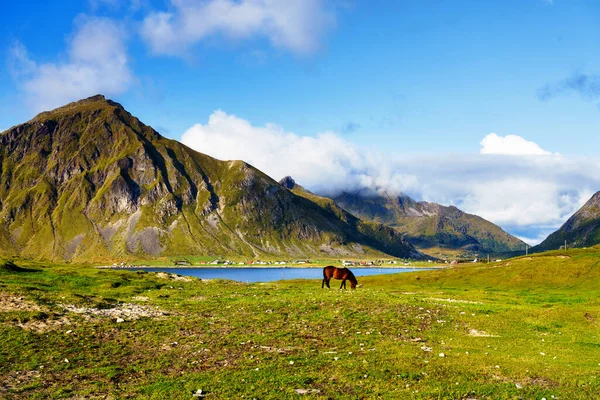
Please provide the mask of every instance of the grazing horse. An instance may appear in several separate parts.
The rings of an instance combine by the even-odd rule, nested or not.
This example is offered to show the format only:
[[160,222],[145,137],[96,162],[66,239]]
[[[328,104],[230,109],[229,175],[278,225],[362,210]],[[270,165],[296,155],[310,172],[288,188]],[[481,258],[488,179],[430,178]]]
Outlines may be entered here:
[[346,280],[350,280],[351,289],[355,289],[357,285],[357,280],[352,272],[347,268],[339,268],[332,266],[326,266],[323,270],[323,274],[322,289],[325,285],[330,289],[330,282],[331,278],[338,279],[336,280],[343,280],[339,289],[346,288]]

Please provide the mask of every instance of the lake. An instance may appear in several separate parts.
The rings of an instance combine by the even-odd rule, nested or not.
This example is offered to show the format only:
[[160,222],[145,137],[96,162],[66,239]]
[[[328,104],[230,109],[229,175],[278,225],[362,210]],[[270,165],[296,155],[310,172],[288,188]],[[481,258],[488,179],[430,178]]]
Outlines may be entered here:
[[[265,282],[282,280],[301,279],[322,279],[322,268],[284,268],[280,267],[268,268],[165,268],[148,268],[140,267],[133,270],[141,270],[151,272],[163,272],[196,277],[203,279],[226,279],[244,282]],[[351,268],[356,277],[372,275],[400,273],[429,270],[426,268],[382,268],[373,267],[369,268]]]

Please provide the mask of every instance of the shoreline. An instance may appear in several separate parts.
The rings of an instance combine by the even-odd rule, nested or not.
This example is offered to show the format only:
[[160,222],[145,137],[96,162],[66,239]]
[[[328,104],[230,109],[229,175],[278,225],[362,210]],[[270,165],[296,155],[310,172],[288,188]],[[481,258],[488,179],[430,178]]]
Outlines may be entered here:
[[[99,269],[129,270],[154,268],[161,269],[296,269],[307,268],[316,269],[323,268],[326,266],[317,265],[313,266],[301,265],[294,265],[290,266],[282,265],[278,266],[270,265],[267,266],[263,265],[258,266],[244,265],[233,265],[221,266],[217,265],[213,266],[202,265],[198,266],[184,266],[168,265],[162,266],[140,265],[134,266],[130,265],[124,266],[93,266],[94,268]],[[447,269],[451,267],[436,265],[434,266],[353,266],[349,269],[421,269],[425,270],[438,269]]]

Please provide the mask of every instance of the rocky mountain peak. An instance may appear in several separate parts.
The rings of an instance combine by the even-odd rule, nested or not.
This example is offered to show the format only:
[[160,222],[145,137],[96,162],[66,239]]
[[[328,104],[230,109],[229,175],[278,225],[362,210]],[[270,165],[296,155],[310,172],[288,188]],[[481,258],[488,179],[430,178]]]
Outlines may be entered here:
[[91,261],[202,254],[244,256],[313,256],[325,254],[336,257],[390,254],[397,257],[421,257],[411,245],[390,228],[362,222],[306,192],[289,177],[283,178],[281,186],[265,174],[244,162],[220,161],[163,137],[115,102],[97,95],[40,114],[30,121],[12,128],[0,135],[0,245],[0,255]]
[[289,190],[293,190],[296,185],[296,183],[294,179],[290,176],[286,176],[279,181],[279,184]]
[[38,122],[50,119],[55,119],[67,115],[85,112],[93,112],[104,109],[117,109],[125,111],[122,105],[109,99],[106,99],[104,95],[99,94],[73,102],[49,111],[45,111],[40,113],[31,120],[31,122]]

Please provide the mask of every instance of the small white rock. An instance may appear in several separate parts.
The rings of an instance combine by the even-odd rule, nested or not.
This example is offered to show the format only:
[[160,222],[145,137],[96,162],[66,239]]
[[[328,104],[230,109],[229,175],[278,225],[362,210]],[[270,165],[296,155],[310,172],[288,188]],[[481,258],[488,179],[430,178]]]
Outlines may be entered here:
[[439,356],[440,357],[445,357],[445,354],[444,353],[440,353]]
[[69,363],[69,361],[66,357],[63,361],[65,363]]
[[125,320],[121,318],[117,318],[116,321],[117,323],[121,323],[125,321]]

